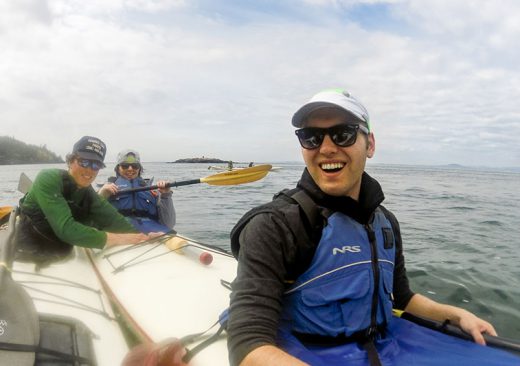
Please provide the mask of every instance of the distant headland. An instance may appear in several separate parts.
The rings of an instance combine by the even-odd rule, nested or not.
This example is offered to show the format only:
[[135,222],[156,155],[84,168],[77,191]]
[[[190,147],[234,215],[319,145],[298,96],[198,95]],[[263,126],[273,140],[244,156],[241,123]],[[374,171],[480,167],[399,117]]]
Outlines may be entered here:
[[228,161],[215,158],[199,157],[201,158],[189,158],[179,159],[172,162],[167,162],[170,163],[208,163],[212,164],[219,163],[227,163]]
[[0,136],[0,165],[29,164],[56,163],[63,163],[64,161],[60,156],[47,149],[46,145],[40,146],[27,144],[12,137],[6,136]]

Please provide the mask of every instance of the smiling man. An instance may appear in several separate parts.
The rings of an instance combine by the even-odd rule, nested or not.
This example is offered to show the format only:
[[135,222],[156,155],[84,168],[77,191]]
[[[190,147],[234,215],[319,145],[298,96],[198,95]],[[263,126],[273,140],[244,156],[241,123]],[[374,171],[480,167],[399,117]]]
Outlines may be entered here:
[[[411,291],[406,273],[399,225],[394,215],[381,205],[385,197],[379,183],[365,172],[365,162],[375,154],[375,141],[366,108],[348,92],[334,89],[318,93],[294,114],[292,122],[301,147],[306,167],[296,189],[281,191],[273,201],[250,211],[238,222],[231,234],[231,247],[238,260],[237,276],[232,285],[228,331],[228,345],[231,365],[355,365],[430,365],[435,354],[434,364],[453,365],[463,360],[495,362],[495,350],[479,346],[485,343],[481,333],[496,335],[493,326],[464,309],[435,302]],[[476,343],[461,346],[445,335],[433,332],[392,316],[392,308],[403,309],[413,314],[458,325],[473,337]]]
[[137,243],[148,239],[147,235],[137,233],[133,226],[104,199],[98,196],[91,186],[97,176],[100,169],[105,167],[104,162],[106,146],[100,139],[90,136],[84,136],[74,144],[72,152],[67,155],[68,170],[52,169],[42,170],[37,176],[30,190],[22,199],[20,205],[20,223],[17,231],[18,255],[19,259],[48,260],[66,255],[71,251],[73,245],[95,248],[102,248],[106,246]]

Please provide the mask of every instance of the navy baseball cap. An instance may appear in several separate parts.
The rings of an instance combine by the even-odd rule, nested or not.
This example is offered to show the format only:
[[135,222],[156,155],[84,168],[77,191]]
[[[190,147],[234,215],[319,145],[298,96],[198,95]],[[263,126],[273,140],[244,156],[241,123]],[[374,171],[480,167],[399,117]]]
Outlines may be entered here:
[[106,146],[104,142],[99,139],[95,137],[89,136],[84,136],[74,144],[72,153],[82,158],[92,160],[99,161],[103,164],[106,152]]

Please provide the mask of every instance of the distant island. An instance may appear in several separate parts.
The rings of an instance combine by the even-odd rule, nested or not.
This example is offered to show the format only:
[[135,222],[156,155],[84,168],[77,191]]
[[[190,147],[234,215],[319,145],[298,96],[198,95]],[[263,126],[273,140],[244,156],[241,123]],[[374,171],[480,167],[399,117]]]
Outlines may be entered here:
[[210,158],[203,157],[199,158],[189,158],[179,159],[172,162],[167,162],[170,163],[212,163],[210,164],[219,163],[227,163],[228,161],[223,160],[215,158]]
[[0,165],[29,164],[52,163],[63,163],[64,161],[60,156],[48,150],[46,146],[47,145],[39,146],[27,144],[12,137],[6,136],[0,136]]

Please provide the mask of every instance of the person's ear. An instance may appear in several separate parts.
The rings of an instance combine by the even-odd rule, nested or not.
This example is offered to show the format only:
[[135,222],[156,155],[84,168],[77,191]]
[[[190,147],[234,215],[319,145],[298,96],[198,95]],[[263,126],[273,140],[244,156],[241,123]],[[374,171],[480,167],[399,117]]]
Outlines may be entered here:
[[372,158],[374,156],[375,152],[375,138],[373,133],[369,133],[368,137],[367,150],[367,156],[368,158]]

